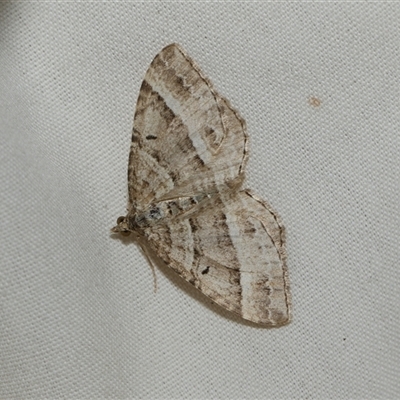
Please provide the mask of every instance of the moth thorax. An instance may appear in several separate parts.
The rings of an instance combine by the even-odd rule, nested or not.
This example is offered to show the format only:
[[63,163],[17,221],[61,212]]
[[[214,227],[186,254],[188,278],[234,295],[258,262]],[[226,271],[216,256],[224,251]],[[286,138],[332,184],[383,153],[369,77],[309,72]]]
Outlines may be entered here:
[[129,226],[134,230],[138,230],[157,224],[160,220],[164,219],[164,211],[159,207],[155,205],[151,205],[145,210],[141,211],[137,210],[134,216],[129,218]]

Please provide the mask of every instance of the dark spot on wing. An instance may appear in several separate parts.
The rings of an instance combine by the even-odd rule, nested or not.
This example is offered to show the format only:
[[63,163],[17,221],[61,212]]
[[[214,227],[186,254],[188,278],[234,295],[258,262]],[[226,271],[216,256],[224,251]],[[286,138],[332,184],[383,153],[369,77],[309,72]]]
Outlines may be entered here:
[[201,270],[201,274],[205,275],[206,274],[209,272],[210,268],[208,265],[202,272]]
[[194,233],[198,230],[198,227],[197,227],[194,219],[190,218],[189,221],[190,226],[193,234]]

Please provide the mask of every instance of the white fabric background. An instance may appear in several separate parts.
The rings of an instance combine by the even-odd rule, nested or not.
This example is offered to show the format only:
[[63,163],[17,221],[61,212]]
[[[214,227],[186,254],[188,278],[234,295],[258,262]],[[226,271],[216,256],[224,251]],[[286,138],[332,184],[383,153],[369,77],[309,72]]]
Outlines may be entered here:
[[[400,305],[400,155],[400,4],[152,3],[148,4],[4,3],[0,4],[0,44],[1,220],[0,398],[282,398],[398,398],[400,391],[400,349],[398,312]],[[246,184],[275,206],[287,227],[289,266],[294,308],[292,324],[278,329],[257,328],[220,309],[163,265],[156,268],[159,290],[154,294],[151,267],[142,252],[131,239],[112,239],[109,230],[126,208],[126,171],[134,107],[144,73],[155,55],[168,43],[179,42],[247,121],[252,146]],[[312,96],[322,101],[319,107],[309,103]]]

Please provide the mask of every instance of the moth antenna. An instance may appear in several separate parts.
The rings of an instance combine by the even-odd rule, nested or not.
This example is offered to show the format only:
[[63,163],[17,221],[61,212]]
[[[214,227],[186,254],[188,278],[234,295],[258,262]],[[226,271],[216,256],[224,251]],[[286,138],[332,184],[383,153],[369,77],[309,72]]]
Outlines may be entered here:
[[146,248],[146,246],[142,245],[142,243],[140,241],[138,242],[141,248],[147,259],[150,264],[153,277],[154,289],[154,293],[156,293],[157,289],[157,278],[155,270],[155,266]]

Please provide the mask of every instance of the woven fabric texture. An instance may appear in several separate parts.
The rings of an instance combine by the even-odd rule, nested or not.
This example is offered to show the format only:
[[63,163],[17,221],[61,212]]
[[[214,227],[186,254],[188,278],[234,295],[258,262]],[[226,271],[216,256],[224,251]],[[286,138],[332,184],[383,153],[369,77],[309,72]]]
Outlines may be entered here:
[[[1,165],[0,216],[0,397],[4,399],[35,398],[247,399],[332,398],[397,398],[400,392],[400,323],[397,315],[400,304],[400,95],[400,4],[224,3],[67,3],[1,2],[0,7],[0,161]],[[288,262],[293,299],[293,323],[278,329],[258,328],[220,309],[164,265],[155,265],[159,288],[155,294],[151,267],[141,249],[130,238],[112,238],[109,230],[125,212],[127,197],[126,173],[134,108],[143,76],[154,56],[167,44],[177,42],[195,59],[220,93],[227,97],[247,121],[251,150],[246,184],[273,205],[282,217],[288,232]]]

